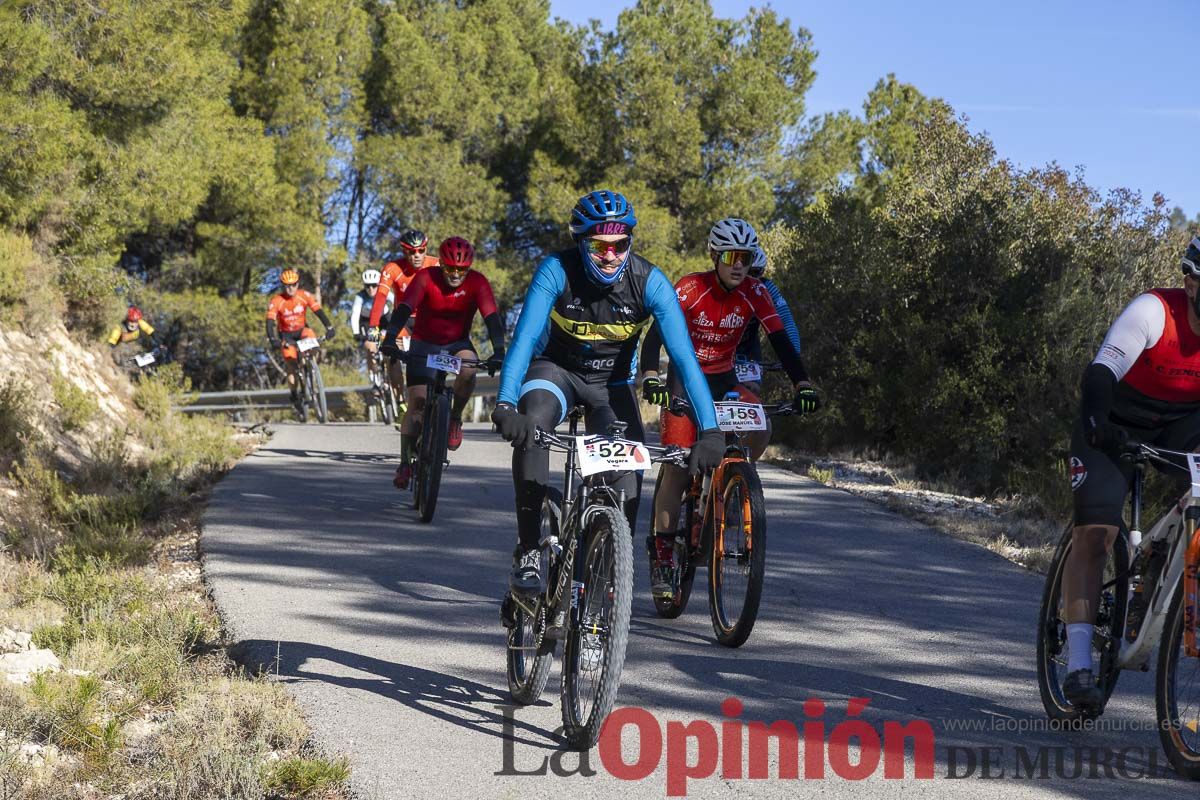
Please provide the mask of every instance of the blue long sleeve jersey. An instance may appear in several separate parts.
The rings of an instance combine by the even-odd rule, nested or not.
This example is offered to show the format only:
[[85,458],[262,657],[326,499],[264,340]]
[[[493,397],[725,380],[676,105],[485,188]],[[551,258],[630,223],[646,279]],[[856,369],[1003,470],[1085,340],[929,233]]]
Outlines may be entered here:
[[[762,278],[761,281],[768,292],[788,338],[794,347],[797,354],[801,354],[801,339],[792,313],[788,304],[779,288],[769,279]],[[737,355],[753,361],[762,361],[761,347],[759,341],[759,322],[755,319],[749,323],[737,350]]]
[[539,263],[527,292],[501,375],[499,401],[517,405],[526,370],[535,356],[545,357],[591,382],[626,385],[634,380],[638,344],[643,330],[654,320],[660,325],[663,341],[673,364],[679,369],[687,396],[696,413],[700,429],[717,428],[713,399],[692,348],[686,322],[672,286],[658,267],[632,253],[620,280],[611,287],[599,287],[587,277],[579,251],[573,248],[550,254]]

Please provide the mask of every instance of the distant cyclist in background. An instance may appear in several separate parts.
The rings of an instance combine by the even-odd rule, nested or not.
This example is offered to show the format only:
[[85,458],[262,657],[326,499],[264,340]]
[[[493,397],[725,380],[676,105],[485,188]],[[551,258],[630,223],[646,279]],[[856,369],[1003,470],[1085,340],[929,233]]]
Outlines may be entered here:
[[[407,362],[409,405],[401,429],[401,462],[392,481],[397,488],[406,489],[412,477],[412,458],[420,432],[427,392],[435,376],[422,357],[445,352],[463,359],[479,359],[469,334],[476,312],[483,318],[493,349],[489,362],[497,369],[505,354],[504,331],[490,284],[484,275],[473,269],[474,249],[465,238],[453,237],[442,242],[439,249],[440,261],[419,271],[408,284],[405,293],[398,301],[383,341],[383,352],[398,358],[402,356],[397,341],[400,332],[415,316]],[[447,447],[455,451],[462,443],[462,414],[474,391],[476,370],[464,365],[455,380]]]
[[[420,230],[410,229],[401,234],[399,243],[403,256],[387,263],[381,275],[379,286],[381,290],[376,293],[368,322],[368,351],[373,352],[381,338],[384,313],[389,295],[396,300],[402,297],[408,285],[421,269],[438,265],[437,257],[427,256],[428,239]],[[405,380],[405,363],[394,356],[389,356],[388,372],[398,404],[402,406],[406,405]],[[402,331],[399,340],[399,350],[406,350],[408,343],[408,331]]]
[[135,305],[128,306],[125,320],[111,330],[107,340],[112,350],[113,360],[122,365],[130,355],[130,348],[140,347],[143,351],[158,352],[161,348],[154,328],[144,319],[142,311]]
[[285,269],[280,276],[281,292],[271,298],[266,315],[266,327],[267,337],[272,347],[281,351],[291,402],[303,413],[296,381],[298,353],[295,342],[302,338],[316,338],[315,332],[307,326],[307,311],[312,310],[324,325],[327,338],[333,338],[336,329],[316,298],[305,290],[299,288],[299,273],[292,269]]
[[[368,337],[369,321],[373,306],[375,295],[379,289],[381,274],[379,270],[369,269],[362,272],[363,289],[356,293],[350,315],[352,332],[355,338],[367,351],[367,369],[372,375],[376,370],[377,360],[375,356],[377,349]],[[386,304],[380,320],[385,327],[392,309],[393,298],[390,292],[386,298]],[[405,404],[401,401],[397,403],[400,414],[405,411]],[[378,384],[374,392],[379,393]]]

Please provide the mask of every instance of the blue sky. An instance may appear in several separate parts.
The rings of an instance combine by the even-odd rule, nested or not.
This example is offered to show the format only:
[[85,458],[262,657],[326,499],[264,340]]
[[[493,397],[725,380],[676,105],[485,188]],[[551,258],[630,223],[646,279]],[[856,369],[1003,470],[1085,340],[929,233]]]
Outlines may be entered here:
[[[1007,3],[859,0],[808,2],[800,0],[778,0],[769,4],[780,14],[811,31],[817,55],[817,79],[806,97],[808,114],[845,109],[861,114],[862,101],[878,79],[890,71],[928,95],[941,97],[970,119],[971,130],[988,132],[1000,156],[1027,167],[1055,161],[1068,168],[1083,166],[1087,182],[1103,192],[1119,186],[1139,190],[1147,201],[1156,190],[1193,217],[1200,213],[1200,161],[1193,149],[1200,143],[1200,53],[1194,33],[1200,28],[1200,0],[1150,0],[1143,2],[1055,0],[1011,0]],[[620,10],[633,3],[597,0],[585,4],[551,0],[552,14],[578,23],[596,17],[611,29]],[[713,0],[718,16],[741,17],[753,3]]]

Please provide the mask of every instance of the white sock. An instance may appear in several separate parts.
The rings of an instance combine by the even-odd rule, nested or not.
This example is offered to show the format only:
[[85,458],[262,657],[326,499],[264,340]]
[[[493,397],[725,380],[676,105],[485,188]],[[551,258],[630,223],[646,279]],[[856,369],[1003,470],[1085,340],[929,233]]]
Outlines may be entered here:
[[1092,655],[1092,644],[1094,629],[1094,625],[1083,623],[1073,623],[1066,626],[1068,649],[1068,673],[1083,669],[1091,670],[1093,666]]

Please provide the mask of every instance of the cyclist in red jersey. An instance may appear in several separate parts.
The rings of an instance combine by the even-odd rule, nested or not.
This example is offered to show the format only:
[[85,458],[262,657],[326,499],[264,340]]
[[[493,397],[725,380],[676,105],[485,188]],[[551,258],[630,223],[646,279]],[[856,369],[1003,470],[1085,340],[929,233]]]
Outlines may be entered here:
[[[394,298],[401,298],[412,280],[422,269],[438,265],[438,257],[427,255],[428,239],[422,231],[413,229],[403,232],[398,241],[404,254],[400,259],[388,262],[383,270],[368,321],[367,350],[373,353],[381,337],[380,325],[387,306],[387,298],[390,292]],[[389,357],[388,375],[401,410],[406,407],[405,372],[403,362],[395,357]],[[409,337],[407,330],[401,334],[401,350],[406,350]]]
[[[758,279],[747,276],[759,244],[755,229],[743,220],[731,218],[719,221],[711,230],[708,245],[715,269],[686,275],[676,285],[676,295],[683,309],[694,350],[715,401],[723,398],[727,392],[735,391],[744,402],[758,402],[758,398],[738,382],[734,366],[734,355],[748,322],[756,318],[766,332],[795,388],[794,408],[801,412],[814,411],[819,405],[819,398],[808,378],[800,356],[790,339],[767,291]],[[655,565],[651,579],[653,594],[667,596],[671,595],[670,575],[674,557],[673,543],[682,497],[688,480],[687,471],[663,463],[654,498],[654,535],[646,540]],[[664,383],[659,377],[659,357],[661,342],[656,328],[652,328],[643,345],[641,356],[644,373],[642,384],[643,396],[651,404],[666,405],[671,396],[681,394],[682,388],[672,370]],[[697,433],[691,413],[684,415],[665,410],[660,415],[662,444],[690,447]]]
[[[1121,458],[1121,448],[1130,438],[1175,451],[1194,451],[1200,448],[1200,237],[1195,237],[1185,251],[1180,267],[1184,277],[1183,288],[1157,288],[1135,297],[1112,324],[1095,357],[1082,376],[1081,409],[1071,432],[1069,474],[1074,510],[1071,548],[1062,571],[1062,600],[1067,646],[1067,674],[1062,687],[1064,697],[1079,709],[1101,710],[1106,700],[1098,684],[1093,653],[1096,619],[1104,583],[1104,566],[1124,521],[1124,499],[1129,491],[1134,465]],[[1178,490],[1184,491],[1189,483],[1185,476]],[[1130,615],[1145,613],[1144,609],[1131,608]]]
[[[482,274],[471,269],[475,250],[468,241],[458,236],[442,241],[439,251],[441,258],[438,268],[425,268],[414,276],[393,312],[383,343],[384,352],[398,358],[401,352],[397,340],[400,331],[419,309],[413,328],[407,370],[409,405],[402,424],[401,463],[393,480],[397,488],[406,489],[412,474],[411,459],[419,433],[428,386],[433,382],[433,373],[419,357],[444,352],[466,359],[477,359],[476,351],[469,337],[472,322],[477,311],[483,318],[494,350],[489,362],[499,366],[505,351],[503,327],[490,284]],[[475,370],[464,366],[455,380],[448,441],[449,450],[457,449],[462,443],[462,414],[475,389]]]

